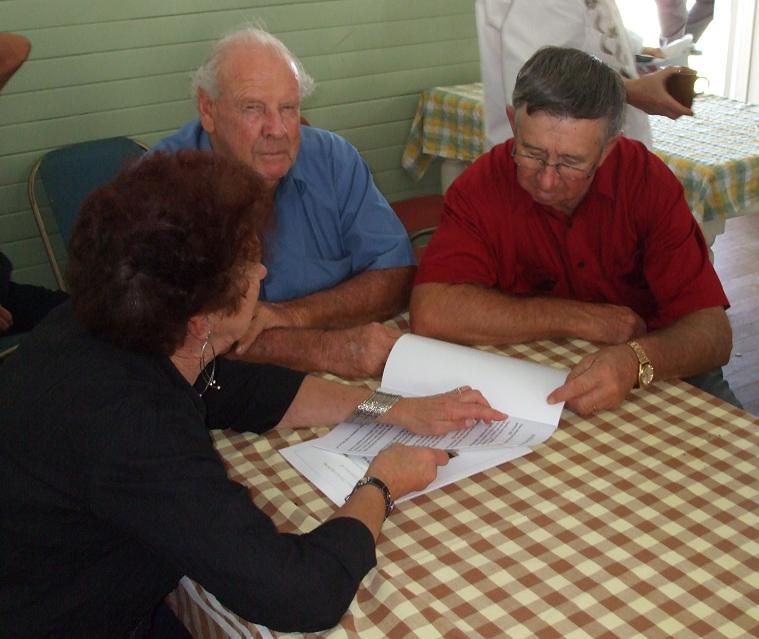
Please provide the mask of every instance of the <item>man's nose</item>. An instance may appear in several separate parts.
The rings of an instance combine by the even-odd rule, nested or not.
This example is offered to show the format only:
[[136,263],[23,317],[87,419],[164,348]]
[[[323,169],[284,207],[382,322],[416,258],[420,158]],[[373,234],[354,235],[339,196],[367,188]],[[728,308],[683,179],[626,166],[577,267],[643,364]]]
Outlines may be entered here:
[[282,114],[277,110],[267,110],[264,126],[265,134],[280,137],[286,134],[287,130],[285,124]]
[[546,191],[554,189],[561,180],[559,173],[555,165],[551,164],[545,164],[537,173],[537,178],[541,189]]

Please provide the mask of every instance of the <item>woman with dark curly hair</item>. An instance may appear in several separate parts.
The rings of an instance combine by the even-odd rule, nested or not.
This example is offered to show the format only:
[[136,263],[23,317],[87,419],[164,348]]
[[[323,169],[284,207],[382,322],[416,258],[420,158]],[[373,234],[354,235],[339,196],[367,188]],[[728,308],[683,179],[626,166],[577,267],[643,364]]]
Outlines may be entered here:
[[247,329],[264,275],[258,233],[272,207],[251,171],[212,154],[181,152],[173,156],[157,154],[126,170],[86,200],[73,235],[69,263],[71,301],[58,308],[32,333],[0,375],[3,436],[0,440],[0,622],[4,635],[16,637],[154,637],[153,611],[183,575],[190,575],[239,615],[282,631],[313,631],[337,624],[375,560],[375,542],[393,498],[427,486],[447,457],[443,451],[397,446],[384,450],[369,466],[369,477],[332,517],[307,535],[280,534],[266,515],[255,507],[244,487],[228,479],[207,430],[213,426],[258,431],[338,422],[355,411],[421,432],[433,433],[463,427],[478,419],[502,419],[476,391],[453,392],[427,398],[400,399],[284,369],[214,358],[228,350]]

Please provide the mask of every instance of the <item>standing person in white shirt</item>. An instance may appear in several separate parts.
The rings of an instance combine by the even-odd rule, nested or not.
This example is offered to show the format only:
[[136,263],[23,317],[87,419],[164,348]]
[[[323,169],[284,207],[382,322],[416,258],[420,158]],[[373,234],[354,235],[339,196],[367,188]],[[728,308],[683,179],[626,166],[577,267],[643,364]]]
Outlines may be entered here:
[[620,73],[624,80],[628,101],[623,128],[624,134],[651,146],[651,133],[646,114],[664,115],[673,119],[693,113],[670,96],[665,87],[666,78],[677,71],[678,67],[671,67],[639,77],[636,70],[634,52],[614,0],[476,0],[476,14],[485,102],[485,149],[489,148],[513,136],[504,105],[510,105],[517,72],[536,50],[547,45],[574,47],[594,55]]

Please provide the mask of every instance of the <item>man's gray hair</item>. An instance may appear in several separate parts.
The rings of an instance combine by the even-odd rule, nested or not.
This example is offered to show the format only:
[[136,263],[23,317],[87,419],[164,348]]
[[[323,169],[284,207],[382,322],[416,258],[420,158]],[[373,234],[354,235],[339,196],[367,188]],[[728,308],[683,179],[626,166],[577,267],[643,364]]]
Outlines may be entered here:
[[227,51],[238,46],[256,46],[267,47],[280,55],[291,64],[299,85],[299,95],[302,100],[312,94],[315,86],[313,78],[307,73],[298,59],[287,47],[283,42],[260,27],[251,25],[236,29],[215,43],[209,57],[193,74],[191,87],[194,95],[200,89],[213,99],[217,99],[220,93],[219,78],[219,70],[221,62]]
[[512,100],[515,111],[525,105],[527,113],[544,112],[555,117],[581,119],[607,119],[607,141],[618,134],[621,130],[626,100],[626,91],[621,76],[597,58],[578,49],[549,46],[540,49],[527,61],[518,73]]

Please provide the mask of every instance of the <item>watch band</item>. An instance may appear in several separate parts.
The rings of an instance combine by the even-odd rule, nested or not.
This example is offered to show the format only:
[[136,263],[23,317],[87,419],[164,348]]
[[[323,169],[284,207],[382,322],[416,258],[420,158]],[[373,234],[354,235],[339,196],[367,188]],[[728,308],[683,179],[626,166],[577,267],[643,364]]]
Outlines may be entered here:
[[358,489],[364,486],[374,486],[382,492],[385,504],[385,512],[384,519],[387,519],[391,513],[394,507],[394,502],[389,489],[385,483],[376,477],[370,476],[365,476],[357,481],[351,492],[345,499],[346,503],[356,491]]
[[652,383],[654,375],[654,368],[644,350],[639,343],[633,340],[631,340],[625,343],[633,350],[638,360],[638,373],[636,387],[642,388],[646,388]]

